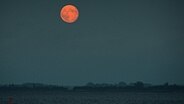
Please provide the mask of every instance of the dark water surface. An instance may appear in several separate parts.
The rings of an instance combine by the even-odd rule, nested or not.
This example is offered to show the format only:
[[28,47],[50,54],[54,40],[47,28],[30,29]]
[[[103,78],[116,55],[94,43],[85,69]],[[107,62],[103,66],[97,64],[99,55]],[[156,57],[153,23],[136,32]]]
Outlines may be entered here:
[[13,104],[184,104],[184,93],[174,92],[167,93],[163,93],[159,92],[160,93],[152,92],[71,92],[53,91],[6,91],[0,92],[0,104],[8,104],[8,101],[11,97],[12,99]]

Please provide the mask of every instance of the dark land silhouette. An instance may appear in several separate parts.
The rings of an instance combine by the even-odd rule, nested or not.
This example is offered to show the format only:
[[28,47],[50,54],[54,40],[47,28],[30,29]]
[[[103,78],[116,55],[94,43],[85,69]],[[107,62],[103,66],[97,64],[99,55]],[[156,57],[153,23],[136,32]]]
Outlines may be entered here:
[[140,81],[136,81],[138,82],[128,84],[124,82],[120,82],[115,84],[103,83],[94,83],[90,82],[85,85],[81,86],[65,86],[53,85],[38,83],[32,83],[16,84],[12,84],[0,85],[0,91],[4,91],[19,90],[35,90],[39,91],[50,90],[67,91],[95,91],[99,92],[104,91],[110,91],[127,92],[184,92],[184,87],[183,85],[171,84],[167,83],[167,82],[161,85],[154,85],[147,83],[142,82]]

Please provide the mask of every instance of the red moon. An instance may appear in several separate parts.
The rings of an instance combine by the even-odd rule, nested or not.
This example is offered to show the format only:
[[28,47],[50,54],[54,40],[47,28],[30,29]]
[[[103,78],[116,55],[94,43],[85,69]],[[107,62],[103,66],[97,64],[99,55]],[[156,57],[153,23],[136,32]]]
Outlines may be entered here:
[[77,20],[79,16],[79,12],[77,8],[73,5],[67,5],[63,7],[60,12],[60,16],[62,20],[68,23],[72,23],[76,21]]

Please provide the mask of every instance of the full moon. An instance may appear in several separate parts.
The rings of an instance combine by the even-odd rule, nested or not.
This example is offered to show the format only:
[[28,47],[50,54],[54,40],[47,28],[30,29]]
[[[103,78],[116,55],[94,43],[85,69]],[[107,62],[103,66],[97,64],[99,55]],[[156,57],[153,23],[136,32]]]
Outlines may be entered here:
[[73,23],[77,20],[79,16],[79,12],[77,8],[73,5],[67,5],[63,7],[60,12],[60,16],[62,20],[68,23]]

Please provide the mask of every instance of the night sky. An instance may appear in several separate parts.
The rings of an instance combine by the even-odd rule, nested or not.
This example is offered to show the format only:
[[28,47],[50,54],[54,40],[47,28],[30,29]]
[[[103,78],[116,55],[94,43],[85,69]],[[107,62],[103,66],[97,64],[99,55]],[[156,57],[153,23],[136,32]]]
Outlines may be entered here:
[[[81,85],[88,82],[101,83],[115,83],[121,81],[130,82],[141,81],[156,84],[161,84],[166,82],[180,84],[184,84],[184,4],[184,0],[0,0],[0,84],[19,83],[31,82],[52,84],[65,85]],[[79,18],[74,24],[67,24],[60,19],[60,9],[67,4],[73,4],[80,10]]]

